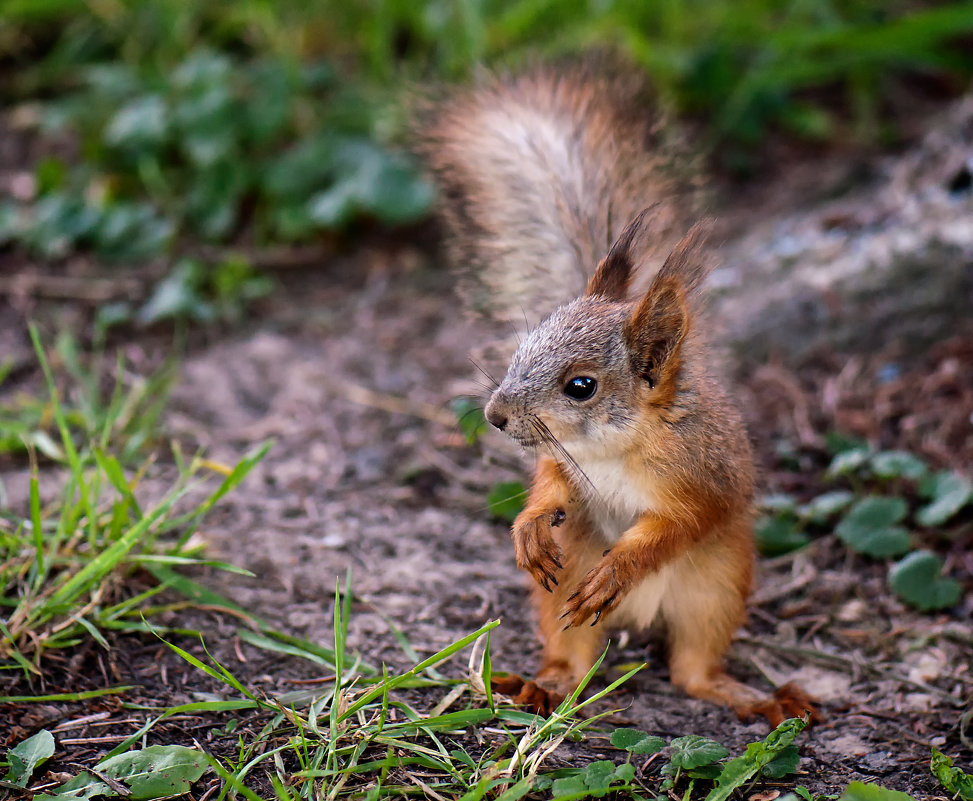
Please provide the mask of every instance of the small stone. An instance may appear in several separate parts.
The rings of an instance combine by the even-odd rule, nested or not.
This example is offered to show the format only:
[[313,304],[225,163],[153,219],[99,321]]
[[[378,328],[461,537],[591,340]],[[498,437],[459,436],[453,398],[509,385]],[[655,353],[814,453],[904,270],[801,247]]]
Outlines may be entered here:
[[862,771],[874,775],[884,775],[889,773],[897,767],[897,762],[894,756],[889,752],[875,752],[865,755],[859,762],[859,766]]

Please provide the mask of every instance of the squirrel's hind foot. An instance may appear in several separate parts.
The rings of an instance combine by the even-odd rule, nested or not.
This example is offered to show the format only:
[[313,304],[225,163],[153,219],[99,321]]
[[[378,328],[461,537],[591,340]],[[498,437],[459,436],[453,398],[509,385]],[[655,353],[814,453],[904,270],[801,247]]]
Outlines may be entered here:
[[777,688],[773,695],[734,709],[742,721],[759,716],[766,718],[774,728],[788,718],[808,716],[810,725],[819,722],[823,719],[814,699],[795,683],[789,682]]
[[493,690],[511,698],[515,704],[521,705],[528,711],[542,716],[547,717],[559,706],[564,699],[565,695],[557,690],[543,687],[533,680],[528,680],[516,674],[494,675],[491,679],[491,686]]

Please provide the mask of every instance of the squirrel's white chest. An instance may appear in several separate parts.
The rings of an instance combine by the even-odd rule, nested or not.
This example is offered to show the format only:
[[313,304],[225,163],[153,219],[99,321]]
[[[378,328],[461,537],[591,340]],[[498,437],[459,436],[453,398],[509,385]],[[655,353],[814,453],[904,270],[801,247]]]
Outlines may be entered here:
[[617,459],[599,459],[590,457],[577,460],[588,481],[582,479],[579,483],[585,496],[585,502],[591,522],[600,529],[602,535],[610,544],[616,542],[623,532],[632,526],[640,515],[656,506],[655,499],[644,479],[637,482],[633,479],[624,462]]

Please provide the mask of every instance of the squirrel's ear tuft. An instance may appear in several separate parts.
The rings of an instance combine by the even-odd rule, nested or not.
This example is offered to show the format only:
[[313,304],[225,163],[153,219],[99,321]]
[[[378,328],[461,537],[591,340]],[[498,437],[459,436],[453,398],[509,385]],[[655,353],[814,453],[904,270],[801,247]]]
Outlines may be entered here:
[[625,299],[635,268],[645,249],[644,244],[658,215],[660,204],[656,203],[642,211],[627,227],[611,248],[607,256],[601,260],[588,283],[586,292],[587,296],[599,295],[614,301],[621,301]]
[[633,371],[653,387],[665,383],[678,367],[678,354],[679,348],[688,330],[689,318],[685,294],[678,281],[671,279],[656,280],[638,305],[626,324],[624,332]]
[[688,295],[693,295],[700,287],[713,268],[713,262],[705,248],[706,241],[712,229],[714,222],[712,218],[705,218],[695,224],[675,246],[654,279],[653,288],[662,281],[673,280],[679,283]]

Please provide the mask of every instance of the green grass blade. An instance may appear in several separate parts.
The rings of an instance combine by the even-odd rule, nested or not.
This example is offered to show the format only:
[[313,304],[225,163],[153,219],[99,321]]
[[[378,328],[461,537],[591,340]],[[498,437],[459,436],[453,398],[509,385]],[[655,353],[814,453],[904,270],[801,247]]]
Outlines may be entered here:
[[124,685],[116,687],[81,692],[28,696],[0,696],[0,704],[21,703],[73,702],[89,700],[107,695],[115,695],[124,693],[134,689],[136,685]]
[[154,523],[162,518],[187,490],[183,488],[172,493],[147,516],[139,521],[120,538],[102,551],[52,595],[49,604],[53,607],[71,604],[86,588],[94,584],[116,568],[123,558],[138,542],[141,537],[146,534]]
[[484,634],[499,625],[499,619],[489,622],[476,631],[438,652],[415,666],[407,672],[378,685],[351,704],[340,719],[345,720],[376,699],[385,691],[399,686],[409,679],[417,675],[430,666],[438,664],[451,657]]
[[39,491],[39,475],[36,454],[32,447],[28,445],[28,452],[30,465],[29,488],[29,504],[36,565],[36,575],[34,584],[35,590],[40,586],[46,575],[44,554],[45,546],[42,526],[41,509]]

